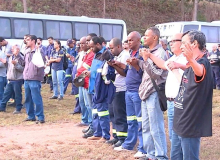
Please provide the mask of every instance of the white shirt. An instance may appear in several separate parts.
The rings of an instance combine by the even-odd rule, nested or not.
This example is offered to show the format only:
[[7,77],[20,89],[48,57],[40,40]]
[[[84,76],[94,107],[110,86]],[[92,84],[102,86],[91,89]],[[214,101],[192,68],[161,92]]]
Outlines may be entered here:
[[79,58],[77,63],[74,64],[77,65],[77,70],[80,68],[83,62],[83,58],[86,54],[86,52],[82,51],[77,54],[79,54]]
[[[117,71],[115,71],[116,75],[115,81],[114,84],[116,88],[116,92],[125,91],[126,91],[126,86],[125,77],[120,75]],[[128,51],[123,50],[118,56],[114,58],[114,60],[118,61],[126,65],[126,63],[127,65],[126,60],[130,58],[130,55]]]
[[[168,62],[173,61],[177,63],[184,64],[184,66],[187,62],[186,58],[182,55],[184,54],[180,54],[179,56],[174,55],[169,59],[165,62],[165,66],[169,72],[168,71],[168,75],[166,81],[165,90],[165,94],[167,98],[175,98],[177,95],[179,91],[180,83],[177,79],[175,75],[173,73],[168,67],[168,65],[167,67]],[[179,69],[179,72],[182,76],[184,72],[182,69]]]

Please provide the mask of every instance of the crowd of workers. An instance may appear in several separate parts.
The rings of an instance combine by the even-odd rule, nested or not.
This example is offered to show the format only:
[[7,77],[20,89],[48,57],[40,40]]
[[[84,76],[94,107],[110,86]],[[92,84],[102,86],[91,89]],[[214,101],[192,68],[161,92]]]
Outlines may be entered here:
[[[12,97],[15,101],[16,110],[12,113],[17,114],[21,113],[22,105],[22,84],[24,84],[25,96],[25,102],[24,104],[28,118],[24,121],[36,121],[36,123],[45,123],[43,105],[43,101],[41,95],[41,84],[47,76],[47,81],[50,85],[50,89],[53,95],[50,99],[54,99],[63,100],[68,85],[71,81],[72,85],[71,94],[75,95],[77,103],[75,110],[70,114],[81,113],[81,121],[77,126],[88,126],[82,130],[82,137],[91,141],[95,141],[112,145],[115,151],[120,151],[133,150],[137,143],[137,152],[133,157],[154,160],[163,160],[168,159],[167,152],[167,146],[164,122],[164,110],[161,109],[161,102],[160,92],[156,88],[165,90],[167,109],[169,139],[171,143],[171,152],[170,156],[172,160],[180,160],[178,159],[190,160],[199,159],[200,137],[212,136],[212,100],[213,88],[220,89],[220,71],[219,73],[220,53],[216,46],[213,47],[213,51],[209,54],[205,51],[206,40],[205,36],[202,32],[196,31],[189,31],[183,34],[179,33],[174,35],[168,44],[166,40],[160,40],[160,31],[155,27],[151,27],[147,29],[143,38],[137,31],[131,32],[123,44],[119,38],[113,38],[107,48],[104,38],[91,33],[82,37],[76,46],[76,39],[71,39],[67,40],[68,49],[62,48],[60,40],[53,40],[53,36],[48,38],[49,45],[46,47],[42,45],[42,39],[38,38],[34,35],[24,35],[24,45],[20,48],[18,44],[11,46],[4,38],[0,37],[1,52],[0,59],[0,111],[5,113],[7,101]],[[41,59],[46,65],[38,68],[33,62],[34,56],[37,52],[41,54]],[[112,140],[110,132],[110,121],[112,124]],[[68,64],[65,67],[66,59]],[[167,48],[169,43],[170,50]]]

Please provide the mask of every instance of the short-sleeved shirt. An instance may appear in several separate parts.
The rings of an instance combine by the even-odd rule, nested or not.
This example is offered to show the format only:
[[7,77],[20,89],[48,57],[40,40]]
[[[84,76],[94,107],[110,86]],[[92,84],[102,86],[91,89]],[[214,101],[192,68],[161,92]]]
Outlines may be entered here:
[[204,66],[203,76],[201,77],[196,76],[192,68],[193,67],[189,67],[184,71],[179,91],[174,103],[174,112],[173,129],[179,136],[187,138],[194,138],[212,136],[212,106],[213,84],[213,80],[211,66],[205,54],[203,57],[197,60],[198,63]]
[[[121,75],[116,71],[115,70],[116,76],[114,83],[114,84],[116,88],[116,92],[126,91],[126,83],[125,81],[126,79],[127,78]],[[126,60],[130,58],[130,53],[127,51],[123,50],[118,56],[113,59],[117,61],[118,61],[126,65],[127,65],[127,64]]]
[[51,58],[55,59],[53,58],[57,59],[55,58],[61,58],[61,61],[59,62],[53,62],[52,65],[52,69],[56,70],[54,71],[63,70],[63,58],[64,54],[62,50],[61,50],[58,52],[57,52],[54,50],[51,55]]
[[[167,98],[175,98],[177,96],[179,89],[180,83],[172,71],[168,68],[167,64],[169,63],[167,62],[175,61],[173,62],[179,63],[185,65],[186,65],[187,61],[184,55],[182,54],[181,54],[178,56],[174,55],[169,59],[165,62],[165,66],[168,71],[169,71],[168,74],[166,81],[165,89],[165,93]],[[182,76],[184,72],[182,69],[178,69],[179,72]]]

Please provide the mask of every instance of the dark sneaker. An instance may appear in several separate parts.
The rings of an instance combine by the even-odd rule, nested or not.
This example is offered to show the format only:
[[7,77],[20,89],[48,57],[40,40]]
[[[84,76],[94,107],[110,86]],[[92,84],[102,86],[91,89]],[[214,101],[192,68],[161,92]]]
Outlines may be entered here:
[[41,124],[46,122],[44,121],[46,120],[38,120],[37,119],[36,124],[41,123]]
[[119,141],[113,145],[113,148],[118,147],[120,147],[121,146],[123,142]]
[[92,137],[94,133],[94,131],[90,129],[90,130],[81,137],[85,138]]
[[48,99],[57,99],[59,97],[55,96],[53,96]]
[[61,96],[59,96],[58,100],[63,100],[63,97]]
[[111,145],[113,145],[117,143],[118,141],[118,139],[115,139],[114,137],[114,139],[106,141],[105,143]]
[[86,128],[82,130],[83,133],[87,133],[90,129],[90,127]]
[[36,119],[32,119],[27,118],[23,121],[25,122],[26,121],[36,121]]
[[0,112],[6,112],[6,110],[0,109]]
[[12,113],[15,114],[21,114],[21,111],[16,111],[16,110]]

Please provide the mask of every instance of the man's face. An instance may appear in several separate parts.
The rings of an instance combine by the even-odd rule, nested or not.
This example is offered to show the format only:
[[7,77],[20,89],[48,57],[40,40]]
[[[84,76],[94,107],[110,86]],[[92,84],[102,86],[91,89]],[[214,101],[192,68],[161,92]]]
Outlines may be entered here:
[[15,45],[13,46],[12,47],[12,52],[15,56],[16,55],[20,52],[20,49]]
[[53,40],[49,38],[48,40],[49,44],[53,44]]
[[87,36],[86,39],[86,44],[88,48],[91,48],[90,44],[91,36]]
[[160,41],[160,43],[162,46],[165,51],[167,49],[167,45],[162,41]]
[[37,39],[37,44],[40,46],[42,43],[43,42],[39,39]]
[[27,36],[24,36],[23,43],[26,44],[28,44],[26,42]]
[[80,47],[83,51],[87,51],[86,39],[84,38],[82,39],[80,39]]
[[0,41],[0,46],[6,46],[6,41],[4,39],[1,43]]
[[170,42],[169,43],[171,50],[174,54],[182,53],[181,52],[181,48],[180,50],[181,42],[181,35],[176,35],[172,37]]
[[34,40],[31,40],[30,37],[27,37],[26,39],[26,43],[27,47],[31,47],[34,43]]
[[73,48],[74,47],[74,43],[70,43],[69,45],[68,43],[69,48]]
[[135,38],[135,35],[131,33],[131,34],[128,35],[128,42],[129,48],[133,50],[139,46],[140,46],[140,38],[139,40],[136,36]]
[[114,46],[112,39],[109,44],[109,47],[111,52],[114,56],[118,56],[119,54],[119,50],[118,46]]
[[151,30],[146,30],[144,37],[144,46],[149,46],[154,42],[155,36]]
[[129,50],[129,46],[128,43],[123,43],[123,49],[127,50],[128,48]]
[[76,41],[74,40],[72,40],[73,44],[73,47],[76,43]]
[[96,53],[100,51],[102,47],[99,43],[95,44],[94,43],[91,39],[90,41],[90,46],[94,53]]
[[217,49],[217,46],[215,44],[212,48],[212,50],[214,53]]
[[182,43],[180,48],[181,48],[182,53],[185,53],[186,49],[186,45],[189,44],[192,46],[192,42],[191,44],[190,39],[188,35],[184,35],[182,38]]

